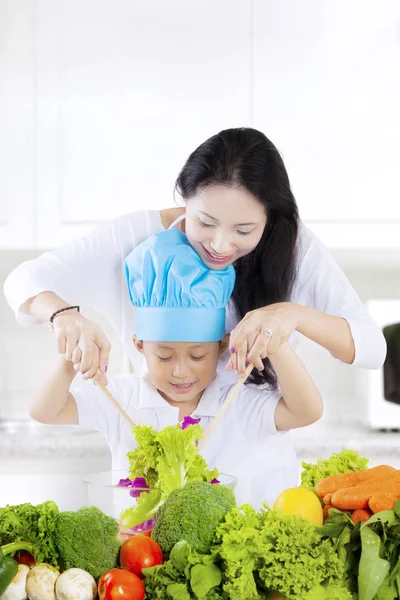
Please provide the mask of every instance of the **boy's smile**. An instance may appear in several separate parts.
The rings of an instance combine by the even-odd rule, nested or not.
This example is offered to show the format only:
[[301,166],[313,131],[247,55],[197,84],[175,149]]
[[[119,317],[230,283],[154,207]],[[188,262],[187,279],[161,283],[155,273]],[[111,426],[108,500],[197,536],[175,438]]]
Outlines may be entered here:
[[212,382],[215,378],[218,360],[220,355],[226,348],[226,342],[207,342],[203,343],[189,342],[158,342],[138,341],[134,336],[134,342],[138,351],[144,354],[147,363],[149,379],[166,401],[173,406],[178,406],[180,410],[180,419],[191,414],[195,410],[204,391]]

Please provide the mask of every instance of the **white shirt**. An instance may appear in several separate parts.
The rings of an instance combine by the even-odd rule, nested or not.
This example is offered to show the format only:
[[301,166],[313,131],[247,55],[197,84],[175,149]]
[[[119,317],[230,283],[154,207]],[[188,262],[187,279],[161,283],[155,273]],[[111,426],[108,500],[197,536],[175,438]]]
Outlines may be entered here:
[[[276,432],[274,416],[276,406],[281,396],[280,392],[270,392],[251,385],[243,388],[215,429],[205,442],[201,452],[210,468],[218,467],[219,472],[236,477],[238,481],[235,492],[238,503],[251,503],[259,509],[264,501],[272,505],[279,493],[285,489],[298,485],[299,467],[289,432]],[[91,384],[71,390],[78,408],[79,426],[95,429],[104,435],[111,449],[113,470],[128,469],[127,452],[133,450],[137,445],[129,425],[115,409],[99,388]],[[170,425],[177,425],[179,409],[168,404],[145,376],[125,375],[111,381],[108,388],[134,422],[149,425],[158,430]],[[201,418],[200,425],[206,430],[227,398],[233,386],[222,386],[218,376],[205,391],[192,417]]]
[[[137,212],[122,216],[97,228],[91,233],[51,252],[47,252],[38,258],[21,264],[7,277],[4,287],[5,294],[19,324],[26,326],[38,323],[37,319],[20,311],[20,306],[29,299],[45,291],[52,291],[71,305],[83,305],[101,313],[108,319],[123,344],[136,371],[141,373],[142,357],[133,347],[132,338],[135,331],[135,314],[129,299],[123,268],[123,261],[133,248],[155,233],[163,230],[160,212],[154,210]],[[292,302],[311,307],[331,315],[345,318],[350,326],[355,345],[355,365],[365,368],[379,369],[385,360],[386,346],[381,329],[374,323],[352,286],[327,249],[313,233],[301,224],[299,231],[299,246],[297,275],[291,298]],[[230,332],[239,321],[232,300],[228,306],[225,331]],[[235,377],[233,373],[225,371],[226,358],[219,363],[218,373],[227,381],[232,382]],[[289,340],[293,348],[297,346],[300,334],[295,331]]]

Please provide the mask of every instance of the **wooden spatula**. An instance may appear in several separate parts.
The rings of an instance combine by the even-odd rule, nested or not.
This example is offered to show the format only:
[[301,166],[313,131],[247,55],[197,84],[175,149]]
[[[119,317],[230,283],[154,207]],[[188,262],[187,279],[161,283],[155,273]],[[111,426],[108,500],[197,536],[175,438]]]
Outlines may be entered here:
[[113,406],[128,423],[131,426],[132,430],[135,426],[135,423],[120,405],[116,399],[114,397],[109,391],[105,385],[101,384],[97,384],[98,386],[103,392],[107,397]]
[[238,394],[241,388],[244,384],[254,367],[251,363],[247,369],[245,375],[238,380],[228,397],[218,412],[214,420],[210,425],[200,441],[198,445],[199,452],[209,436],[213,431],[220,421]]

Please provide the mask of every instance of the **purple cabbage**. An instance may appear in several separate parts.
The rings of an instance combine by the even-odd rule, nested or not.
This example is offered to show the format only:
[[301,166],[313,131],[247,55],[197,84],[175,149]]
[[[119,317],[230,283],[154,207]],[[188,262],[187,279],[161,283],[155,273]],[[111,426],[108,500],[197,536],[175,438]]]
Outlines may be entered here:
[[190,425],[194,425],[200,423],[201,419],[202,418],[196,418],[198,419],[193,418],[190,416],[186,416],[183,420],[181,425],[181,429],[183,430],[187,429]]

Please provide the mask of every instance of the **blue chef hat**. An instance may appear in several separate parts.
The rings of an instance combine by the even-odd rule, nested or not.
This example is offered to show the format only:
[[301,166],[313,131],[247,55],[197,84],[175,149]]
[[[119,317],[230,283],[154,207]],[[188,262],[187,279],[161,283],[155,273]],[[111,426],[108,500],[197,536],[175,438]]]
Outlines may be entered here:
[[222,270],[212,270],[205,265],[199,256],[189,243],[185,234],[176,229],[168,229],[152,236],[132,251],[125,260],[125,273],[131,301],[136,310],[136,334],[138,339],[148,341],[183,342],[209,342],[221,340],[225,334],[225,309],[235,284],[235,270],[231,265]]

